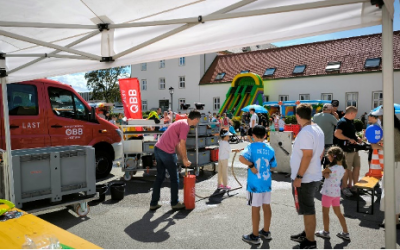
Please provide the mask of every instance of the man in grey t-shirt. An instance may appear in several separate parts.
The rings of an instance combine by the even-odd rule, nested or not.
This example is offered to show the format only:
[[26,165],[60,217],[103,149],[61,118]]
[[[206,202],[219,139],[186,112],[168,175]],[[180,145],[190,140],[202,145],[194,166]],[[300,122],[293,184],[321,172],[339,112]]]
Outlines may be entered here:
[[[333,143],[333,139],[334,129],[337,124],[338,120],[331,114],[332,112],[332,105],[327,103],[325,104],[324,104],[322,113],[315,114],[313,118],[314,123],[315,123],[321,128],[324,133],[325,145],[325,151],[330,147],[331,147]],[[322,164],[324,165],[324,167],[328,164],[327,159],[324,157]]]

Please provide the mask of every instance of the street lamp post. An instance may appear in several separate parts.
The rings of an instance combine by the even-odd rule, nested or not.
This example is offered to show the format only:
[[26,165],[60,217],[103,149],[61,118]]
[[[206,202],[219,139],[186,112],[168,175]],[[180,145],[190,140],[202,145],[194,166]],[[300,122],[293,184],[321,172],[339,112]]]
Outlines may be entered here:
[[169,88],[169,92],[171,96],[171,110],[173,113],[173,97],[174,89],[175,88],[171,87]]

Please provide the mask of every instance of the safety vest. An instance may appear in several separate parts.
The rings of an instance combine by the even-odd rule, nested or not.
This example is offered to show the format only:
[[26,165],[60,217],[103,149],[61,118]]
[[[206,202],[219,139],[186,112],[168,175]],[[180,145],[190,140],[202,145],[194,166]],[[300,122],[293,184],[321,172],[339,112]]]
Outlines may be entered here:
[[157,118],[155,119],[160,119],[156,111],[151,111],[149,114],[148,118],[146,119],[149,119],[153,117]]

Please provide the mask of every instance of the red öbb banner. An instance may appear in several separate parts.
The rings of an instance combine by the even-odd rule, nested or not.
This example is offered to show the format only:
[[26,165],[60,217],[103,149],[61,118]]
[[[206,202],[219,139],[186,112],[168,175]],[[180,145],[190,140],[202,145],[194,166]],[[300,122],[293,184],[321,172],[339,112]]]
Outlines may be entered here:
[[142,107],[141,103],[140,84],[137,78],[128,78],[124,79],[119,79],[119,84],[121,96],[121,100],[123,104],[124,110],[125,115],[127,119],[142,119]]

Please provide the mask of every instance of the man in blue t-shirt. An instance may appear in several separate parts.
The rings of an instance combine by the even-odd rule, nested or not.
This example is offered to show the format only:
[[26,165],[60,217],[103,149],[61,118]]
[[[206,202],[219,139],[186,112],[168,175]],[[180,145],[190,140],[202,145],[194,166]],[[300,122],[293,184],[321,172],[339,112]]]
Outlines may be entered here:
[[[271,168],[277,167],[274,150],[264,142],[266,135],[266,129],[261,125],[256,125],[252,131],[252,137],[254,142],[248,145],[241,154],[239,159],[242,164],[249,165],[247,182],[248,200],[248,205],[252,206],[252,212],[253,232],[247,235],[243,235],[242,239],[246,242],[253,244],[260,244],[261,242],[260,236],[268,240],[272,239],[271,234],[269,229],[271,220],[271,209],[270,205],[271,199]],[[263,207],[264,215],[264,228],[259,231],[260,211],[261,205]]]

